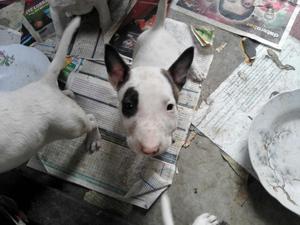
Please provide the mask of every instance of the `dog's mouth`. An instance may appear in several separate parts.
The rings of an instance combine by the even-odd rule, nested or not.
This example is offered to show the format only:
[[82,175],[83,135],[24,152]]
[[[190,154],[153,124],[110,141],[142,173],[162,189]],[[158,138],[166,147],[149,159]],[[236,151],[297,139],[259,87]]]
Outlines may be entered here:
[[136,153],[138,154],[142,154],[142,155],[151,157],[160,155],[167,151],[169,147],[175,143],[176,142],[174,138],[172,135],[168,141],[160,142],[158,145],[150,147],[151,145],[147,147],[147,145],[143,143],[138,141],[132,136],[127,136],[127,142],[129,149],[130,149]]
[[149,152],[151,153],[147,152],[146,152],[141,149],[140,152],[145,155],[148,156],[154,156],[159,155],[159,151],[160,153],[159,149],[154,152]]

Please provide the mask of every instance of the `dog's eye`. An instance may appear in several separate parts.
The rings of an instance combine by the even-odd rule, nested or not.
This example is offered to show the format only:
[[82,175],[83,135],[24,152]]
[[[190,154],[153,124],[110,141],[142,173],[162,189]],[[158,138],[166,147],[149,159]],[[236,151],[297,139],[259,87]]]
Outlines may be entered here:
[[124,106],[124,108],[129,109],[133,109],[133,107],[134,107],[132,103],[126,103],[122,106]]
[[174,104],[168,104],[167,107],[168,112],[169,111],[173,110],[174,106]]

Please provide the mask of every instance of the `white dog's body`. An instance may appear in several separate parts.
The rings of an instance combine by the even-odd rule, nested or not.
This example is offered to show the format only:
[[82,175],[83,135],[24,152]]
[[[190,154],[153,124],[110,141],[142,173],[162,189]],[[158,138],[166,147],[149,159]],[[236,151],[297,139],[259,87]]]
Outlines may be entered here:
[[99,18],[99,23],[103,31],[107,30],[111,24],[111,20],[110,11],[108,5],[107,0],[63,0],[65,1],[57,0],[48,0],[50,7],[50,11],[56,33],[57,39],[60,40],[62,34],[69,20],[69,16],[75,15],[80,16],[89,13],[95,7],[98,12]]
[[156,25],[152,28],[139,36],[134,50],[132,66],[130,69],[123,61],[116,51],[107,44],[105,51],[105,61],[110,80],[112,84],[118,92],[119,99],[121,103],[122,119],[123,124],[127,132],[127,141],[130,148],[139,153],[152,156],[160,154],[166,151],[172,142],[172,135],[177,127],[177,110],[176,103],[179,91],[185,83],[187,74],[193,60],[193,47],[188,48],[182,53],[181,48],[174,38],[164,29],[164,23],[166,14],[167,0],[161,0],[158,6]]
[[84,111],[71,99],[62,93],[58,88],[56,79],[61,69],[63,68],[65,56],[70,42],[73,35],[80,23],[80,18],[75,18],[67,28],[63,36],[56,55],[53,61],[50,65],[47,74],[39,81],[35,82],[15,91],[11,92],[0,93],[0,173],[14,168],[25,162],[46,144],[52,141],[60,139],[70,139],[78,137],[85,133],[88,133],[88,147],[91,150],[97,150],[100,146],[100,136],[95,118],[91,115],[86,115]]

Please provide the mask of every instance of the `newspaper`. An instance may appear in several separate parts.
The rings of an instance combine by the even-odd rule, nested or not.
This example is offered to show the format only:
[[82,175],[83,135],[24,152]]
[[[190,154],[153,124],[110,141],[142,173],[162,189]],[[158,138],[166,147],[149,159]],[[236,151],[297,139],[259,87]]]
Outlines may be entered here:
[[21,38],[22,34],[18,31],[20,31],[22,27],[23,14],[24,10],[24,3],[23,1],[19,1],[17,2],[11,3],[11,4],[1,9],[0,10],[0,45],[18,44],[21,42]]
[[300,14],[299,12],[298,16],[297,16],[293,26],[291,30],[290,35],[294,37],[299,40],[300,40],[300,28],[299,30],[300,24]]
[[115,31],[117,30],[121,23],[123,18],[125,17],[128,11],[132,8],[136,1],[137,0],[127,0],[125,1],[111,0],[111,10],[112,24],[111,28],[107,32],[103,34],[99,26],[95,26],[95,19],[98,25],[98,16],[96,13],[87,19],[83,21],[76,36],[75,37],[74,46],[70,54],[72,55],[81,57],[87,59],[91,59],[103,62],[104,60],[104,43],[107,43],[112,36]]
[[0,10],[0,24],[3,26],[8,27],[14,30],[19,31],[21,30],[22,24],[22,17],[24,10],[24,2],[22,1],[17,1],[1,9]]
[[22,39],[22,44],[27,45],[29,45],[36,41],[38,42],[42,42],[48,38],[54,35],[55,32],[50,13],[49,3],[45,0],[36,0],[34,1],[25,1],[25,7],[23,19],[22,24],[24,26],[22,30],[23,34]]
[[54,36],[53,38],[49,38],[42,42],[35,42],[30,45],[30,46],[35,48],[39,50],[45,54],[48,58],[53,59],[56,52],[55,47],[56,49],[56,39]]
[[278,49],[282,48],[282,45],[287,37],[297,15],[299,11],[300,7],[287,1],[275,0],[274,1],[268,0],[219,0],[215,1],[209,0],[174,0],[171,7],[175,11],[181,12],[187,15],[219,27],[234,33],[254,39],[262,43]]
[[[120,120],[120,113],[118,107],[117,93],[113,89],[108,81],[106,70],[103,64],[87,60],[84,60],[78,71],[70,75],[66,86],[76,94],[76,100],[81,107],[88,113],[94,114],[97,119],[103,139],[101,151],[89,155],[84,148],[83,143],[84,137],[79,138],[71,141],[59,141],[45,147],[38,155],[35,159],[32,159],[28,166],[41,170],[45,169],[48,173],[126,202],[148,209],[164,190],[171,184],[176,168],[176,163],[179,152],[186,139],[191,124],[191,120],[200,97],[201,88],[199,83],[193,81],[189,78],[180,94],[178,105],[179,115],[178,127],[174,134],[175,143],[170,147],[166,153],[155,157],[144,157],[138,156],[132,151],[128,149],[126,140]],[[168,26],[172,26],[172,33],[184,47],[193,46],[193,38],[188,25],[172,20],[168,20]],[[201,55],[201,49],[195,53],[195,60],[203,75],[205,77],[214,55]],[[42,163],[39,167],[36,159],[39,159]]]
[[206,102],[202,103],[199,110],[195,114],[193,121],[193,125],[202,133],[210,139],[239,164],[251,173],[255,175],[251,165],[248,153],[248,134],[251,123],[253,119],[263,105],[273,96],[284,91],[300,88],[300,78],[299,74],[300,68],[300,41],[290,36],[289,36],[284,45],[279,57],[283,64],[289,64],[295,68],[295,70],[280,70],[271,59],[267,57],[267,48],[261,45],[257,47],[257,58],[251,67],[242,63],[209,97]]

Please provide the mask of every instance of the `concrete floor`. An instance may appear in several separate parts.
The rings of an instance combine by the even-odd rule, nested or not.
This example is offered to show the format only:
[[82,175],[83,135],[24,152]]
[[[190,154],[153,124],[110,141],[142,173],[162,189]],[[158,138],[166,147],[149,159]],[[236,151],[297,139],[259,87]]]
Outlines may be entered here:
[[[220,154],[219,149],[205,137],[197,137],[188,149],[182,150],[179,162],[178,161],[179,174],[175,176],[174,182],[169,190],[169,194],[173,207],[173,212],[175,219],[175,224],[182,225],[192,224],[192,222],[196,216],[204,212],[209,212],[217,215],[220,219],[225,221],[232,225],[292,225],[300,224],[300,218],[286,209],[270,196],[257,181],[252,178],[244,180],[239,177],[235,173],[223,159]],[[151,225],[161,224],[160,202],[152,207],[146,215],[143,214],[136,209],[128,219],[136,224]]]
[[[231,225],[300,225],[300,218],[280,205],[276,200],[272,198],[254,178],[241,177],[236,174],[222,157],[218,148],[205,137],[198,135],[188,148],[182,150],[178,163],[179,172],[175,177],[173,184],[168,191],[172,204],[175,224],[180,225],[191,224],[196,216],[206,211],[214,214]],[[0,175],[0,193],[6,193],[15,198],[28,214],[37,224],[50,225],[92,225],[96,224],[107,225],[120,225],[124,224],[141,225],[157,225],[162,223],[159,200],[147,211],[134,207],[130,212],[120,216],[107,211],[107,207],[97,208],[83,201],[83,195],[87,190],[26,168]],[[242,55],[239,49],[239,37],[216,28],[216,38],[214,44],[214,49],[224,42],[229,43],[221,53],[216,53],[207,79],[203,85],[202,99],[204,99],[217,88],[220,83],[242,62]],[[190,23],[196,23],[181,15],[172,13],[171,17]]]

